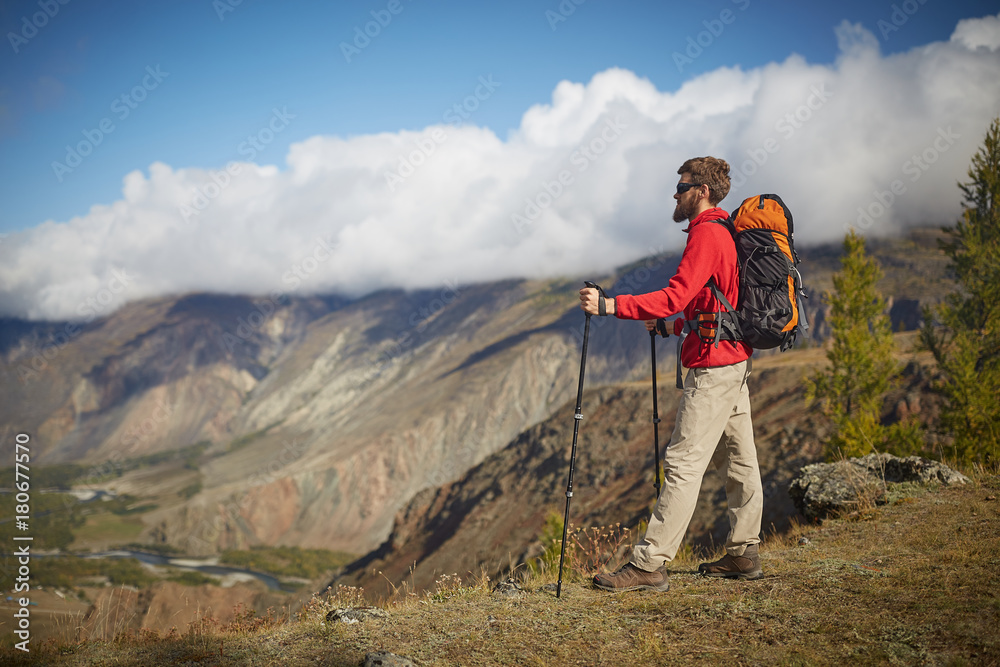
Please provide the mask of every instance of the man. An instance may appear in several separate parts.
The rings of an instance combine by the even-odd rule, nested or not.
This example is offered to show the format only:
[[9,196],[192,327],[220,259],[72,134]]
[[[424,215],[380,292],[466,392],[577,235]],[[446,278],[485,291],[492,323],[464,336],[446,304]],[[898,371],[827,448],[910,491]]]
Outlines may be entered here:
[[[605,312],[621,319],[646,320],[647,329],[653,330],[656,319],[668,317],[683,311],[684,319],[695,323],[694,332],[686,337],[682,349],[682,365],[688,369],[673,433],[664,454],[665,481],[644,536],[635,546],[630,562],[614,573],[598,574],[593,581],[598,588],[614,591],[670,589],[664,565],[674,558],[693,515],[702,480],[711,460],[726,476],[726,491],[731,529],[726,544],[726,555],[718,561],[700,564],[699,571],[705,576],[752,579],[762,576],[758,548],[763,505],[763,494],[752,428],[747,380],[752,349],[742,342],[703,340],[698,334],[698,313],[714,313],[721,309],[707,284],[711,278],[732,305],[738,302],[738,266],[735,244],[728,228],[712,221],[727,219],[729,215],[716,205],[730,192],[729,165],[721,159],[706,157],[689,159],[679,168],[674,222],[689,221],[687,242],[676,274],[662,290],[642,295],[624,295],[606,299]],[[600,296],[593,287],[580,290],[581,308],[592,315],[600,314]]]

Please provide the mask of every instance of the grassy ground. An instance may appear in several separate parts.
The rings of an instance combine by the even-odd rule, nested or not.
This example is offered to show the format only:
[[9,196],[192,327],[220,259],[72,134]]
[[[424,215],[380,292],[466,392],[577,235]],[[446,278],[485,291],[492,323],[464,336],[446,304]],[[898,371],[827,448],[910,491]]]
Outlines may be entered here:
[[248,550],[229,550],[222,553],[220,563],[237,567],[241,567],[278,576],[312,579],[331,576],[335,570],[355,560],[358,555],[321,549],[304,549],[294,546],[288,547],[284,546],[276,547],[255,546]]
[[76,550],[96,549],[101,550],[115,547],[119,545],[137,541],[145,526],[140,518],[136,516],[123,516],[111,513],[88,514],[85,525],[75,531],[75,538],[72,548]]
[[357,590],[341,589],[331,596],[316,597],[296,619],[266,619],[247,614],[223,628],[209,618],[179,634],[120,637],[117,641],[34,645],[31,656],[15,655],[6,637],[0,659],[14,657],[10,664],[90,665],[202,665],[359,665],[368,651],[384,650],[411,657],[423,665],[817,664],[1000,664],[1000,568],[996,567],[1000,544],[1000,477],[983,475],[965,488],[897,493],[892,503],[817,526],[800,526],[761,547],[765,578],[751,582],[705,580],[694,574],[699,560],[689,557],[671,562],[671,592],[609,594],[589,587],[585,573],[575,571],[564,583],[561,599],[542,587],[555,581],[555,573],[517,572],[527,593],[511,599],[491,592],[491,583],[480,577],[442,576],[435,592],[417,596],[403,591],[379,605],[388,615],[353,624],[326,621],[326,612],[337,607],[364,605]]

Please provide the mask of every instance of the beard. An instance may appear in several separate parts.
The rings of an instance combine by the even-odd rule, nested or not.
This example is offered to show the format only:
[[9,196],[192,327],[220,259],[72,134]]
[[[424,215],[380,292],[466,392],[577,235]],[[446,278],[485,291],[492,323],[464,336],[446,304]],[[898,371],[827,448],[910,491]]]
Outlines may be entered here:
[[673,215],[673,221],[679,223],[690,219],[694,212],[694,207],[693,203],[684,204],[683,200],[678,200]]

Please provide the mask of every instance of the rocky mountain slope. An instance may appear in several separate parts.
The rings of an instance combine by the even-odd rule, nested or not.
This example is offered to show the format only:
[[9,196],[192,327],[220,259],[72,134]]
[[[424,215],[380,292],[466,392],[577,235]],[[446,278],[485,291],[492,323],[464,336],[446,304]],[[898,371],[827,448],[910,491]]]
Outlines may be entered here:
[[[142,515],[144,542],[168,544],[194,555],[256,544],[294,544],[364,553],[379,546],[391,532],[395,513],[419,492],[453,482],[529,428],[546,420],[575,394],[583,319],[575,304],[579,279],[466,285],[447,284],[433,290],[378,292],[359,299],[221,296],[196,294],[130,303],[109,317],[85,324],[0,320],[0,381],[6,398],[0,406],[0,419],[7,429],[32,433],[34,463],[79,462],[90,467],[83,485],[154,499],[157,508]],[[942,290],[942,263],[931,231],[908,239],[872,243],[899,304],[931,300]],[[648,377],[648,338],[641,325],[594,317],[587,377],[591,387]],[[604,283],[611,293],[645,292],[664,284],[676,268],[678,256],[659,256],[638,262]],[[804,271],[815,296],[808,308],[820,334],[824,319],[818,295],[837,266],[838,248],[803,249]],[[662,346],[659,366],[667,388],[673,363],[672,347]]]

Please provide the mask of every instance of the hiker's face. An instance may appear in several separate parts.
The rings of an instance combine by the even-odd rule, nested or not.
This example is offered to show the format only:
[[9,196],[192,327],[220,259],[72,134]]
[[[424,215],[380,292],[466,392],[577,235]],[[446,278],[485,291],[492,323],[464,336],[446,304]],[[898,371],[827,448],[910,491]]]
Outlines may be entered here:
[[673,215],[674,222],[682,222],[694,217],[703,186],[694,186],[689,188],[685,188],[685,184],[691,184],[691,174],[686,172],[681,175],[681,177],[677,187],[679,191],[673,195],[677,203]]

